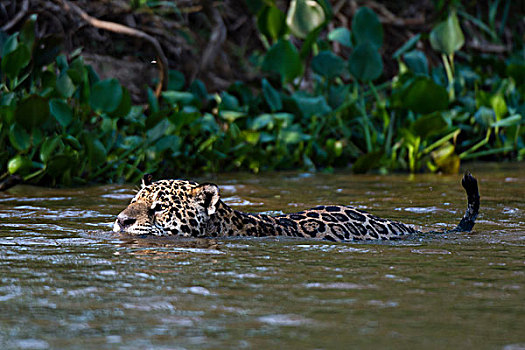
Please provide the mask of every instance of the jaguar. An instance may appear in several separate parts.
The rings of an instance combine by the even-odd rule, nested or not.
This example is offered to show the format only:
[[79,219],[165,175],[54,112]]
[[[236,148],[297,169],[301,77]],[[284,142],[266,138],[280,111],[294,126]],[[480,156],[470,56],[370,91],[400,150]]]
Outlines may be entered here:
[[[184,180],[161,180],[153,182],[152,174],[145,174],[142,179],[141,187],[126,209],[117,216],[112,231],[134,235],[155,235],[159,236],[172,235],[187,237],[270,236],[282,236],[318,239],[334,241],[371,240],[388,240],[401,238],[411,234],[422,233],[411,225],[378,217],[350,206],[332,205],[322,205],[300,212],[281,215],[253,214],[235,210],[224,203],[220,198],[219,186],[211,183],[201,183]],[[472,230],[479,212],[480,198],[477,181],[470,172],[466,172],[461,181],[467,195],[467,209],[459,224],[453,229],[440,232],[467,232]]]

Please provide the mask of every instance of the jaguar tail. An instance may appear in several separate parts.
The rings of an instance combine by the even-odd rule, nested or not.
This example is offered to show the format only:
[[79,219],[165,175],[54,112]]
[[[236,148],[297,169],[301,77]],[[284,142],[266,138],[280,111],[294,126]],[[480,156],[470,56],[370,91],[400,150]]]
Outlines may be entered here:
[[466,211],[463,217],[460,222],[455,229],[451,230],[457,232],[470,232],[475,224],[475,221],[478,215],[480,204],[480,197],[478,188],[478,184],[476,179],[471,173],[467,171],[464,175],[462,179],[461,183],[467,194],[468,203]]

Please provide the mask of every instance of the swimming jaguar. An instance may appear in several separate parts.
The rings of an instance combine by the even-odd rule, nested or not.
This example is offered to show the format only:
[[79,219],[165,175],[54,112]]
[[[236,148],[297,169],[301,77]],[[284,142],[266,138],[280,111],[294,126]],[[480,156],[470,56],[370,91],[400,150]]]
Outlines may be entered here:
[[[179,180],[162,180],[153,182],[151,174],[145,174],[142,180],[142,186],[127,208],[118,215],[114,224],[113,231],[135,235],[174,235],[188,237],[265,236],[282,236],[321,239],[332,241],[394,239],[419,232],[413,226],[390,220],[386,220],[349,206],[331,205],[323,205],[296,213],[275,216],[246,213],[232,209],[221,200],[218,186],[210,183],[199,184],[193,181]],[[461,180],[467,195],[467,210],[457,227],[447,232],[466,232],[472,229],[479,211],[480,199],[477,181],[468,171]]]

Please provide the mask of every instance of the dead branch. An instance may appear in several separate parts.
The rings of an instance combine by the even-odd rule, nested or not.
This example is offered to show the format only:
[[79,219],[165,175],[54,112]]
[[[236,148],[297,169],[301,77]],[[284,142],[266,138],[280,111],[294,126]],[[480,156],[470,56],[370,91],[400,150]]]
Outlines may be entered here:
[[164,53],[160,44],[157,39],[142,31],[116,23],[97,19],[89,15],[80,8],[67,0],[60,0],[65,10],[74,12],[84,20],[94,27],[125,35],[136,37],[144,40],[150,43],[154,48],[157,54],[157,58],[159,66],[159,82],[156,88],[155,93],[157,97],[160,96],[161,91],[166,88],[168,81],[168,61]]
[[1,31],[7,31],[17,24],[20,20],[24,18],[28,11],[29,7],[29,0],[24,0],[24,2],[23,2],[20,10],[14,18],[10,21],[0,28]]
[[[420,16],[415,18],[402,18],[398,17],[388,10],[386,6],[382,4],[372,0],[364,0],[364,6],[367,6],[374,10],[377,14],[381,23],[394,26],[400,27],[413,26],[420,26],[425,25],[427,21],[426,21],[424,16]],[[350,2],[351,8],[351,13],[352,17],[357,10],[358,6],[355,0]]]
[[199,71],[205,69],[209,67],[211,63],[217,55],[220,48],[226,39],[227,35],[227,30],[223,20],[220,13],[215,6],[210,6],[209,9],[213,18],[215,25],[210,36],[208,43],[202,55],[199,67],[192,76],[192,81],[196,77]]
[[16,174],[12,175],[8,175],[4,174],[0,179],[0,192],[5,191],[10,188],[22,182],[22,177]]
[[484,53],[500,54],[507,53],[511,51],[511,48],[500,44],[495,44],[484,42],[474,41],[470,41],[467,43],[467,47],[473,50]]

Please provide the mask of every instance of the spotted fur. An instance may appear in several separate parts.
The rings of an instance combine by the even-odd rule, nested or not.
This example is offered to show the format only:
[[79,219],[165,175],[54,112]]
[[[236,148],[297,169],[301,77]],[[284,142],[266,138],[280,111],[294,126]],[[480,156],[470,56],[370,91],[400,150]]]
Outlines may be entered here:
[[[419,232],[411,226],[395,221],[383,219],[349,206],[334,205],[317,207],[296,213],[274,216],[263,214],[249,214],[232,209],[220,200],[219,189],[215,184],[199,184],[195,182],[183,180],[163,180],[152,182],[151,175],[144,175],[142,187],[126,209],[119,214],[114,225],[114,231],[137,235],[175,235],[187,237],[264,236],[283,236],[322,239],[333,241],[393,239]],[[479,210],[479,196],[476,178],[468,173],[461,179],[468,196],[468,206],[464,217],[454,231],[471,231]]]

